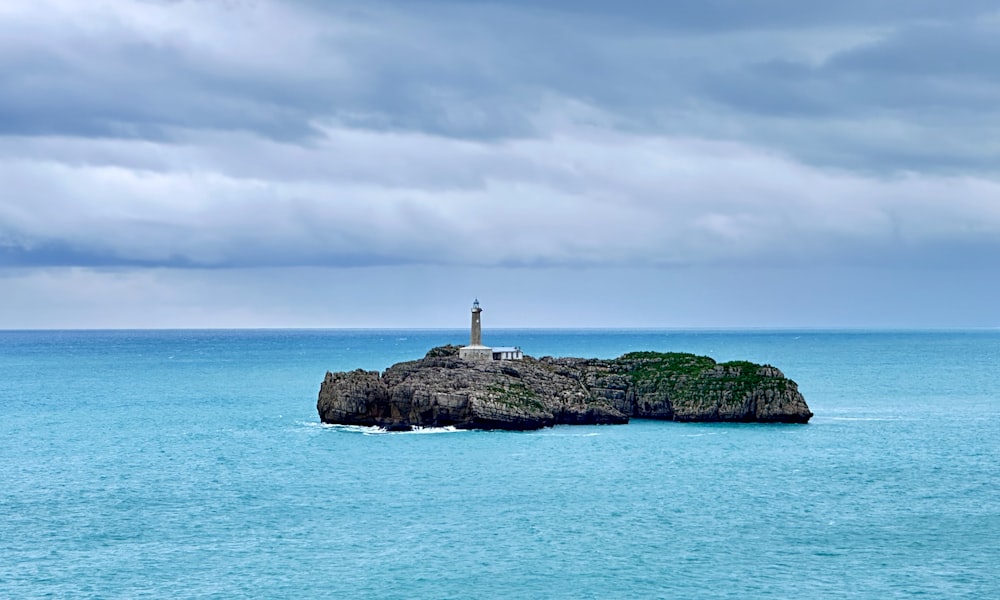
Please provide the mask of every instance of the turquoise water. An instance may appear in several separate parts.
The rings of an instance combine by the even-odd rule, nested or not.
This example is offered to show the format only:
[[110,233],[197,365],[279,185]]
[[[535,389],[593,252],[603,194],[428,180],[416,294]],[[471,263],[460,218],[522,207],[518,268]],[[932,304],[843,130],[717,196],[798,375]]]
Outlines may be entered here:
[[774,364],[797,381],[816,417],[806,426],[677,424],[637,420],[628,426],[562,427],[532,433],[446,432],[390,434],[318,425],[315,397],[326,369],[377,368],[420,356],[429,346],[465,340],[459,331],[58,331],[0,333],[0,597],[137,598],[145,597],[502,598],[1000,598],[1000,465],[1000,332],[786,332],[486,331],[489,343],[520,345],[531,355],[613,356],[635,349],[684,351]]

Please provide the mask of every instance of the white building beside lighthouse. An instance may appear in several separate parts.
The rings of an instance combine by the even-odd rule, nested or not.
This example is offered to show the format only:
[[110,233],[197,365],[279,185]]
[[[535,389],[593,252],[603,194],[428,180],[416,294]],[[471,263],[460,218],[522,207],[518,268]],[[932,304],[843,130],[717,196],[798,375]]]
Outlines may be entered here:
[[459,353],[460,358],[470,360],[519,360],[524,357],[519,347],[508,347],[492,348],[482,344],[481,321],[481,309],[478,299],[473,302],[472,311],[470,344],[460,348]]

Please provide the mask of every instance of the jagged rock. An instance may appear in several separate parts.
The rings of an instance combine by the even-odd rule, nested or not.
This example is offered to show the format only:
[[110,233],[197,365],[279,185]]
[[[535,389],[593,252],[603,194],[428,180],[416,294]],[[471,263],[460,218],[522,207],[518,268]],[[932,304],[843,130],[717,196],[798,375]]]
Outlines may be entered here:
[[430,350],[424,359],[395,364],[383,373],[360,371],[328,373],[320,389],[317,410],[324,423],[376,426],[396,430],[416,427],[454,426],[458,428],[528,430],[560,424],[626,424],[630,417],[682,421],[769,422],[806,423],[812,416],[794,381],[787,379],[777,368],[742,361],[718,364],[712,358],[680,353],[635,352],[616,359],[545,358],[516,361],[467,361],[457,357],[458,346],[444,346]]
[[449,345],[441,346],[430,349],[425,356],[425,358],[436,358],[454,356],[459,356],[460,347],[456,345]]

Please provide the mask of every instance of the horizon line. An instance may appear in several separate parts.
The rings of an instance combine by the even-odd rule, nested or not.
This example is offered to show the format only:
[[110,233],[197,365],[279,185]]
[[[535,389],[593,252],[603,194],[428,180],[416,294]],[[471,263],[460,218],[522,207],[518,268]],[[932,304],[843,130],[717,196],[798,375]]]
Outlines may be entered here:
[[[484,327],[482,331],[592,332],[766,332],[923,332],[1000,331],[1000,326],[731,326],[701,326],[679,327],[652,326],[648,327],[635,326],[530,327]],[[389,326],[367,327],[298,327],[260,326],[256,327],[54,327],[32,328],[0,328],[0,332],[83,332],[148,331],[304,331],[362,331],[467,332],[469,327],[395,327]]]

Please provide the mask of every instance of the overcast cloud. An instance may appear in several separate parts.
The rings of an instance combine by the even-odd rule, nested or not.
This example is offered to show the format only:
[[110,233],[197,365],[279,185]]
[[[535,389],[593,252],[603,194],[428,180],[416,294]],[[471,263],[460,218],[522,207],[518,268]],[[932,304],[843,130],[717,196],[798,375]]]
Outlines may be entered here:
[[[616,326],[1000,326],[997,278],[1000,248],[1000,11],[995,2],[845,1],[821,7],[788,0],[668,2],[526,1],[89,0],[7,0],[0,5],[0,284],[5,288],[0,326],[448,326],[446,312],[489,290],[514,311],[505,325]],[[572,318],[542,318],[534,307],[561,294],[574,290]],[[403,295],[416,299],[410,319],[382,319],[378,299]],[[715,298],[733,294],[766,299],[749,312]],[[655,306],[668,307],[672,316],[634,316]],[[638,279],[644,300],[621,300]],[[608,289],[593,293],[593,281],[607,281]]]

